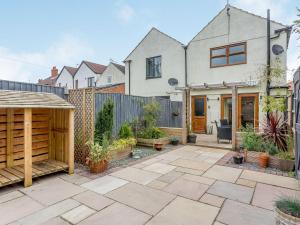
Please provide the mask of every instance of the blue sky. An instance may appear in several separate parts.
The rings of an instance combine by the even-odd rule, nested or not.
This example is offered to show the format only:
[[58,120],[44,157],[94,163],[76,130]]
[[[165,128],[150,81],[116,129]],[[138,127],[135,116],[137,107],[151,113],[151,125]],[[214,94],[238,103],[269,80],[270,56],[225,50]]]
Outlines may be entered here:
[[[60,70],[63,65],[76,66],[83,60],[88,60],[107,65],[110,59],[120,62],[125,58],[150,29],[154,26],[185,44],[193,37],[224,7],[226,0],[154,0],[150,1],[142,0],[112,0],[108,1],[90,0],[45,0],[41,1],[29,0],[23,1],[12,0],[1,2],[0,13],[0,79],[4,79],[36,82],[38,78],[49,76],[51,65],[56,65]],[[271,9],[271,15],[273,19],[286,24],[291,24],[296,17],[296,6],[300,7],[300,2],[296,0],[230,0],[231,4],[257,14],[265,16],[267,7]],[[300,63],[297,57],[300,53],[296,38],[292,37],[289,53],[288,63],[289,75]]]

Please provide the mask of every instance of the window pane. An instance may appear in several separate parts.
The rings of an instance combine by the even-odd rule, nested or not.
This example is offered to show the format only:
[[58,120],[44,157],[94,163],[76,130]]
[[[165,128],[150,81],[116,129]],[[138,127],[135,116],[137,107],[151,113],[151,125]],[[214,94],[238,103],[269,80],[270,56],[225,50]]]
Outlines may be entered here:
[[245,45],[243,44],[244,45],[239,45],[230,47],[229,50],[229,54],[237,53],[242,52],[246,51],[245,50]]
[[254,119],[255,105],[255,97],[242,97],[241,102],[241,125],[244,127],[248,126],[247,125],[251,127],[254,127]]
[[195,99],[195,116],[204,116],[204,110],[205,112],[204,105],[204,99],[202,98],[200,99]]
[[161,76],[161,58],[159,55],[158,57],[148,58],[146,63],[147,69],[147,77],[152,77],[150,78],[159,77]]
[[219,57],[217,58],[212,58],[211,61],[211,65],[213,66],[217,66],[226,65],[227,63],[226,57]]
[[218,49],[212,50],[212,56],[226,55],[226,48],[220,48],[222,49]]
[[239,55],[235,55],[229,56],[229,64],[231,64],[242,63],[246,61],[246,55],[244,54],[237,54]]
[[231,123],[232,125],[232,98],[225,98],[224,101],[223,110],[224,108],[224,118],[222,119],[227,119],[230,125]]

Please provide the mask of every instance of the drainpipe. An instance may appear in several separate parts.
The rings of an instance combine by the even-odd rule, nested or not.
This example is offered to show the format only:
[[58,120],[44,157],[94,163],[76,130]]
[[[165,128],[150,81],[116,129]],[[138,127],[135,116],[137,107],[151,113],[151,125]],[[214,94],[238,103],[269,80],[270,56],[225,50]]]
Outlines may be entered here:
[[[267,96],[270,96],[270,76],[271,70],[270,66],[271,62],[271,55],[270,51],[271,47],[270,39],[271,41],[270,32],[270,11],[268,8],[267,13],[267,77],[266,92]],[[267,112],[267,117],[269,121],[269,112]],[[268,104],[269,104],[268,100],[267,103]]]
[[187,47],[189,46],[184,46],[184,50],[185,64],[185,87],[187,87],[188,86],[187,81],[188,83],[187,78]]
[[131,60],[126,61],[128,62],[128,94],[131,95]]

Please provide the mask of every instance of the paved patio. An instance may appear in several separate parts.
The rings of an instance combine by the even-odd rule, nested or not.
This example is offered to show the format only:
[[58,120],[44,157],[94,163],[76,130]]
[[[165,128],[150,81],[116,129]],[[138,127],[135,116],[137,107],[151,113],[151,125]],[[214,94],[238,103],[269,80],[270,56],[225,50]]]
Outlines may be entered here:
[[300,184],[292,178],[216,165],[217,161],[222,158],[227,151],[194,146],[184,146],[174,150],[160,154],[131,166],[113,172],[102,177],[88,174],[78,170],[75,175],[58,174],[53,176],[46,177],[35,182],[33,186],[25,189],[20,186],[9,187],[4,189],[0,189],[0,224],[25,224],[32,225],[37,224],[62,225],[66,224],[107,225],[139,225],[143,224],[152,225],[252,225],[274,225],[275,221],[273,209],[273,201],[281,195],[300,195]]

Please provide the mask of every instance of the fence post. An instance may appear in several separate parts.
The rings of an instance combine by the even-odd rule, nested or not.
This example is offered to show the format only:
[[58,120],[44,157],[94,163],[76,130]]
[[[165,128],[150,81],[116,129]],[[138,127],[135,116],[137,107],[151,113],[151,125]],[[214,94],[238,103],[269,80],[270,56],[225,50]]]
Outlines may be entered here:
[[187,142],[187,94],[185,89],[182,93],[182,144],[186,144]]

